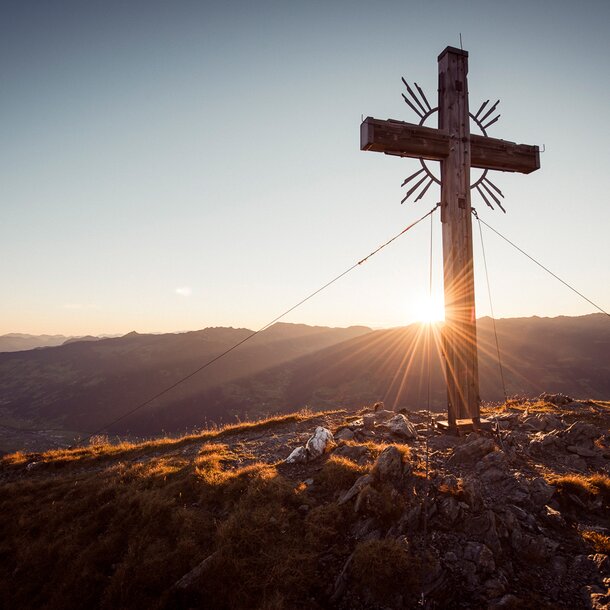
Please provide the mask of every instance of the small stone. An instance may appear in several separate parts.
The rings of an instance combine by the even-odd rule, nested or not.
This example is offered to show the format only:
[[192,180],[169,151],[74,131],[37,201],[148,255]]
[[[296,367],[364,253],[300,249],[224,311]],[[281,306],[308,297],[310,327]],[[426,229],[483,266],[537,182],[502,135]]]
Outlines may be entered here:
[[357,479],[350,489],[345,492],[338,500],[338,504],[341,505],[349,501],[357,496],[364,487],[372,482],[373,478],[370,474],[365,474]]
[[334,435],[335,440],[340,441],[340,440],[345,441],[349,441],[354,439],[355,438],[355,434],[354,433],[351,429],[346,427],[347,428],[343,428]]
[[375,426],[375,416],[374,412],[369,414],[365,414],[363,417],[363,421],[364,427],[365,429],[370,431],[374,430]]
[[570,452],[578,455],[582,457],[594,457],[598,454],[596,451],[587,447],[575,445],[568,445],[566,449]]
[[370,455],[369,449],[364,445],[343,445],[334,451],[334,455],[342,457],[358,463],[366,458]]
[[285,463],[291,464],[294,463],[303,463],[307,462],[308,455],[305,447],[302,446],[295,448],[285,460]]

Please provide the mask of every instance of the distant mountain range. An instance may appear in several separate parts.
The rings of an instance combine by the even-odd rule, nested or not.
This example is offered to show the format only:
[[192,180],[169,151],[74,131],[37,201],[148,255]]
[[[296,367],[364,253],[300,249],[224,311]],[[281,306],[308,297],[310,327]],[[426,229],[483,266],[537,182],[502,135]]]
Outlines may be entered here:
[[[424,335],[421,325],[374,331],[366,327],[332,328],[278,323],[196,375],[144,409],[110,427],[109,433],[151,435],[244,418],[256,418],[271,412],[290,412],[305,406],[316,409],[344,406],[353,407],[383,399],[389,408],[426,408],[428,381]],[[11,430],[13,441],[22,429],[57,429],[84,433],[102,427],[248,336],[252,331],[246,329],[212,328],[179,334],[143,335],[134,332],[119,338],[67,342],[62,346],[0,354],[0,450],[2,446],[2,430]],[[606,399],[610,396],[610,321],[603,313],[577,317],[501,319],[496,323],[508,394],[536,395],[542,392],[562,392],[579,397]],[[500,400],[503,396],[491,318],[479,319],[481,396],[485,400]],[[446,407],[442,362],[432,340],[430,405],[437,410]]]
[[38,348],[59,346],[69,342],[84,341],[95,341],[101,338],[96,336],[75,336],[53,335],[35,335],[19,333],[11,333],[0,335],[0,352],[6,352],[25,351]]
[[11,333],[9,334],[0,335],[0,352],[6,352],[23,351],[41,347],[48,347],[57,346],[63,344],[69,337],[61,335],[34,335],[18,333]]

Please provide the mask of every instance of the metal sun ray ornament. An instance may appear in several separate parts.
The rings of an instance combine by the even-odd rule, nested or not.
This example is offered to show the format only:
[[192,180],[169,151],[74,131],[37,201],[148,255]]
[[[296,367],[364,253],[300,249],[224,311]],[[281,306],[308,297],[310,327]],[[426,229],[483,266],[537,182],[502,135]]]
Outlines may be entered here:
[[[407,95],[401,92],[404,102],[420,117],[419,126],[424,126],[427,120],[438,111],[438,106],[432,108],[422,88],[414,81],[414,86],[418,93],[414,91],[403,76],[402,80],[407,90]],[[414,202],[420,201],[434,182],[440,186],[440,181],[429,168],[424,159],[420,158],[421,169],[407,177],[400,186],[403,187],[423,173],[423,177],[410,188],[401,202],[401,204],[422,187]],[[507,213],[498,196],[504,199],[504,194],[487,176],[489,169],[485,168],[482,174],[470,187],[471,191],[476,190],[489,208],[494,209],[490,200],[491,198],[504,213]],[[487,129],[499,120],[501,115],[492,116],[498,107],[500,100],[498,100],[484,113],[490,101],[489,99],[482,103],[476,114],[469,113],[470,120],[479,128],[483,136],[487,137]]]

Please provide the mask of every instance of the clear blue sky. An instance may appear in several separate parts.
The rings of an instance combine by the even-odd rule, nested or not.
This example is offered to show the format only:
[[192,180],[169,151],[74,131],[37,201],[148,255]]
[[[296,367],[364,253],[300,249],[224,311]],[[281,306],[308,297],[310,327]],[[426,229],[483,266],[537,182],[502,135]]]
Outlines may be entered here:
[[[507,214],[489,211],[476,195],[472,200],[482,217],[603,307],[610,308],[610,144],[608,109],[610,94],[610,3],[602,1],[560,1],[284,2],[30,1],[2,2],[0,25],[0,278],[0,332],[85,334],[185,330],[217,325],[258,327],[358,260],[436,203],[439,191],[433,188],[420,203],[400,205],[402,180],[417,168],[416,162],[358,150],[361,115],[415,121],[415,116],[401,100],[401,76],[418,82],[435,99],[438,54],[447,45],[459,46],[459,32],[470,55],[469,89],[472,108],[489,98],[500,99],[501,118],[489,135],[546,147],[540,171],[528,176],[496,173],[494,181],[505,193]],[[394,326],[414,322],[427,289],[428,225],[420,227],[286,319],[310,324]],[[488,232],[486,245],[497,317],[579,315],[595,310]],[[479,244],[475,242],[478,316],[489,314]],[[440,219],[436,217],[435,286],[440,291]]]

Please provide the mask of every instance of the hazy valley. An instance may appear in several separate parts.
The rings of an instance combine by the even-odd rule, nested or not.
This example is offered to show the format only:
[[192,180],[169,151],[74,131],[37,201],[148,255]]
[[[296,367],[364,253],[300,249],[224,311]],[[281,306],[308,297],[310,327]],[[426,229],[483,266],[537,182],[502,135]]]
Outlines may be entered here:
[[[425,344],[420,325],[374,331],[365,327],[331,328],[289,324],[276,324],[150,405],[107,429],[109,434],[147,436],[183,431],[243,419],[254,419],[273,413],[286,413],[305,407],[315,410],[343,407],[353,408],[382,399],[390,409],[421,409],[427,405],[427,376]],[[252,333],[248,329],[210,328],[186,333],[158,335],[130,333],[122,337],[87,341],[72,341],[60,346],[0,354],[0,449],[5,451],[23,448],[38,449],[64,443],[101,428]],[[610,327],[603,313],[577,317],[500,319],[496,322],[508,395],[537,395],[544,391],[598,399],[610,397]],[[488,402],[503,399],[491,318],[483,318],[478,321],[481,397]],[[445,408],[445,392],[440,358],[433,340],[431,352],[431,408],[438,410]]]

